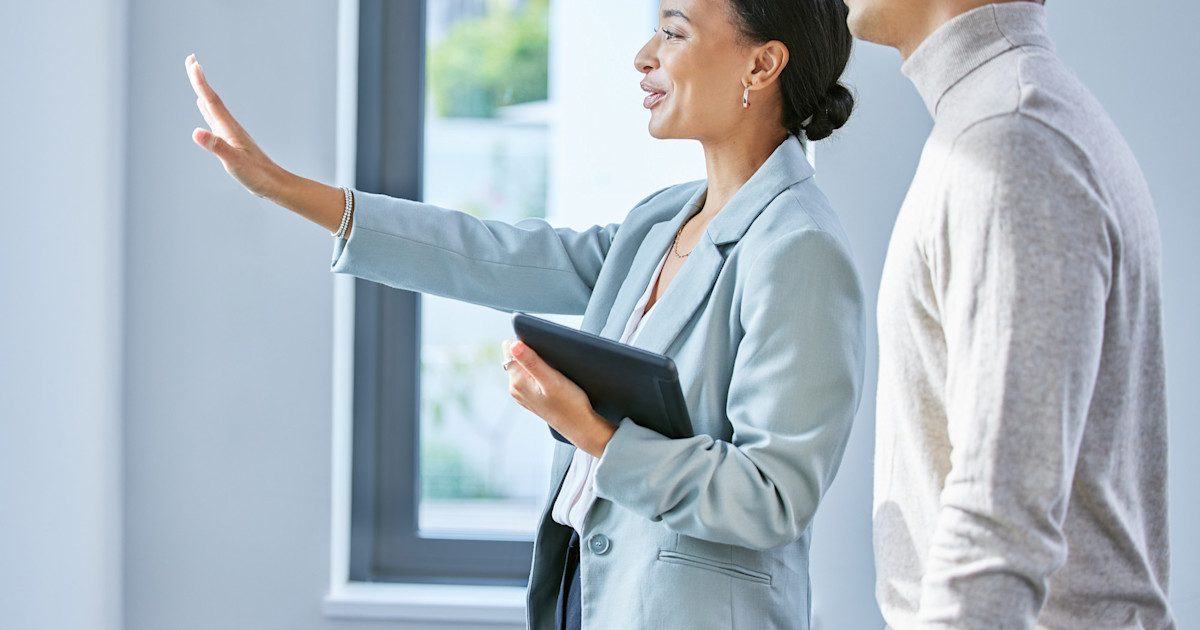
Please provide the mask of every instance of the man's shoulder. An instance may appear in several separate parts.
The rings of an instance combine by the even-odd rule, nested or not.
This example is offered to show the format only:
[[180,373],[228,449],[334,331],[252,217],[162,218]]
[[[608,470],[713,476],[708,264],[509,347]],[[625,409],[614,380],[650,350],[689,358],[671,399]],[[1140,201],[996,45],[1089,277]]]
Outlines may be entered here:
[[1124,147],[1124,140],[1098,100],[1068,66],[1049,49],[1032,46],[1016,48],[985,64],[955,88],[954,99],[948,99],[943,133],[949,133],[956,145],[985,147],[997,157],[1017,152],[1030,152],[1044,156],[1053,152],[1056,159],[1090,159],[1101,153]]
[[1015,111],[997,114],[976,120],[958,130],[952,138],[948,138],[949,146],[948,167],[960,175],[972,173],[978,176],[989,175],[1004,178],[1025,178],[1040,179],[1055,171],[1067,170],[1085,172],[1091,171],[1090,160],[1086,151],[1061,129],[1028,112]]
[[1049,229],[1050,225],[1103,225],[1107,214],[1104,187],[1093,160],[1066,134],[1041,120],[1020,111],[981,119],[961,131],[951,144],[943,172],[938,179],[936,194],[946,203],[947,210],[960,221],[986,231],[1002,226],[1019,230],[1034,226]]

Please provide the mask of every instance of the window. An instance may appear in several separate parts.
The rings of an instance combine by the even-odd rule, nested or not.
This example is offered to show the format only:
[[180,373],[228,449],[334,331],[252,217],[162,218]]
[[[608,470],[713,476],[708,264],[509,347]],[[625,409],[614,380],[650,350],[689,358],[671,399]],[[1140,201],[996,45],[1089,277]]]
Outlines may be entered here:
[[[505,221],[544,216],[556,224],[576,227],[617,221],[641,198],[663,186],[704,176],[702,159],[695,143],[660,143],[649,139],[632,57],[656,24],[657,0],[615,0],[605,3],[578,3],[560,0],[424,0],[420,2],[360,1],[359,8],[358,116],[356,185],[363,190],[416,199]],[[357,279],[355,288],[354,409],[349,577],[354,581],[524,585],[527,576],[533,530],[545,501],[552,441],[544,424],[511,401],[500,365],[500,340],[513,336],[507,314],[396,290]]]
[[[356,291],[356,369],[353,522],[351,578],[356,580],[522,584],[527,576],[533,531],[545,497],[551,447],[547,429],[509,398],[500,363],[499,340],[511,336],[507,315],[484,308],[385,288],[360,281]],[[547,155],[548,1],[427,0],[423,3],[363,2],[360,6],[359,188],[421,200],[487,217],[509,220],[545,216]]]

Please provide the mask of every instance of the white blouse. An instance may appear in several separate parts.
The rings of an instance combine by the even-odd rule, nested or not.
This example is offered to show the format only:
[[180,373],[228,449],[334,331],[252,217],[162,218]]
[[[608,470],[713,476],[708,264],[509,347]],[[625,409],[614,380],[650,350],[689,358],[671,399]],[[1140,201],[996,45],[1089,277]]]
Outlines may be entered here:
[[[576,449],[560,490],[552,509],[551,516],[555,522],[572,527],[582,536],[585,518],[596,498],[594,482],[597,459],[581,449]],[[649,317],[645,310],[670,252],[669,248],[652,275],[648,286],[635,306],[619,341],[624,344],[633,345]]]

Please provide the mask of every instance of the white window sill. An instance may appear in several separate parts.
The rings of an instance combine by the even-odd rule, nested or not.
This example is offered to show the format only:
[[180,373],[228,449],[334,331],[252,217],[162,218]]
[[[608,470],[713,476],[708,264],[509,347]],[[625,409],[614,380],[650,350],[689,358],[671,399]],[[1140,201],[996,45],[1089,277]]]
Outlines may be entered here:
[[328,618],[416,621],[454,623],[495,624],[497,628],[525,628],[525,589],[520,587],[407,584],[387,584],[350,582],[332,590],[324,599],[322,610]]

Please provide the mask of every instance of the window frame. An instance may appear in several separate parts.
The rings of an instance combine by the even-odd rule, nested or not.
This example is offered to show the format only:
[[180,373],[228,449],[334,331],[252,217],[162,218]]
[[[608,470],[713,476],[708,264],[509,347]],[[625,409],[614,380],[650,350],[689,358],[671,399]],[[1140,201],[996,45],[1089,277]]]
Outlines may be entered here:
[[[354,285],[353,383],[348,578],[354,582],[384,582],[505,586],[526,586],[532,554],[532,541],[422,536],[418,526],[420,417],[420,296],[356,278]],[[358,8],[357,111],[355,185],[358,190],[421,200],[425,87],[425,1],[360,0]]]

